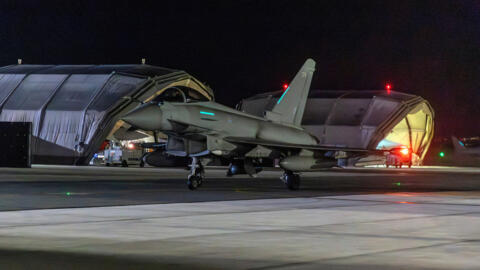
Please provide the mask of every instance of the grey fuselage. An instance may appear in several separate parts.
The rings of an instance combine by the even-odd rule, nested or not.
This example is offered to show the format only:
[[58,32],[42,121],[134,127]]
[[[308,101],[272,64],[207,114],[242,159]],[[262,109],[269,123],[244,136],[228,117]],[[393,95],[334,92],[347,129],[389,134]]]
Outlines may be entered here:
[[293,144],[310,145],[316,145],[318,142],[316,138],[301,128],[285,124],[272,122],[265,119],[241,112],[214,102],[210,101],[206,102],[180,103],[165,102],[157,104],[155,103],[145,104],[127,114],[123,119],[127,122],[141,129],[148,130],[159,131],[181,137],[191,137],[195,135],[200,135],[205,136],[207,143],[207,150],[218,155],[226,154],[235,151],[236,146],[223,140],[223,138],[230,137],[236,137],[247,138],[272,142]]

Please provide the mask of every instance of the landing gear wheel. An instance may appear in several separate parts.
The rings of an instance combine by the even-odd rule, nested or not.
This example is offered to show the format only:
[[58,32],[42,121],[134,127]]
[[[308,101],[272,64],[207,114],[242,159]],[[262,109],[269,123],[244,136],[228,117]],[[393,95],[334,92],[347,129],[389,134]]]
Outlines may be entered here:
[[284,174],[284,182],[288,189],[293,190],[298,190],[300,187],[300,177],[298,174],[294,174],[294,173],[289,172]]
[[187,183],[188,188],[191,190],[195,190],[202,185],[203,181],[201,177],[200,176],[192,175],[190,176],[189,177]]
[[201,186],[202,186],[204,177],[204,169],[201,163],[196,157],[193,157],[191,167],[190,166],[191,173],[188,177],[187,185],[190,190],[195,190]]
[[200,164],[199,163],[199,167],[195,169],[194,175],[201,177],[203,180],[204,174],[204,170],[202,165]]
[[231,163],[228,168],[226,174],[227,177],[231,177],[236,174],[237,174],[239,170],[238,165]]

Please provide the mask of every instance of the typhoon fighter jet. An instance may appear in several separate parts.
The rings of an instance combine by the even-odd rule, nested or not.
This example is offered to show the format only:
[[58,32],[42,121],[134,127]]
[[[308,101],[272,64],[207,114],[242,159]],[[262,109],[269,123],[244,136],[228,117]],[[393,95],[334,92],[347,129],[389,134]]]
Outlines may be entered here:
[[454,159],[454,164],[456,164],[464,166],[479,166],[480,162],[480,146],[476,145],[477,146],[466,145],[456,137],[452,135],[451,139],[454,147],[454,151],[453,155]]
[[238,172],[236,165],[241,164],[242,171],[253,176],[257,171],[256,162],[262,158],[279,159],[279,166],[285,171],[281,178],[289,189],[294,190],[300,188],[300,177],[298,172],[315,170],[321,168],[331,167],[336,164],[335,158],[364,155],[370,151],[363,149],[351,149],[318,145],[318,139],[301,127],[301,123],[315,67],[315,61],[308,58],[271,110],[266,112],[263,118],[254,116],[211,101],[187,102],[159,102],[143,104],[125,115],[122,119],[133,126],[148,131],[160,131],[168,136],[166,152],[172,155],[192,158],[191,171],[188,177],[187,186],[192,190],[196,189],[203,184],[204,172],[201,159],[213,155],[219,156],[232,160],[227,176]]

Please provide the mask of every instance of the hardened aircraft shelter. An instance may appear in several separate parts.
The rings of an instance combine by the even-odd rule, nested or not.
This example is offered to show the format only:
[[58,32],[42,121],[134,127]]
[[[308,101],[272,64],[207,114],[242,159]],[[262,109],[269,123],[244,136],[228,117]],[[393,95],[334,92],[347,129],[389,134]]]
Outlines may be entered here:
[[[372,149],[389,149],[397,147],[410,147],[414,153],[412,157],[414,164],[421,164],[433,137],[434,129],[434,111],[426,99],[414,95],[392,91],[389,93],[383,90],[359,91],[341,91],[311,90],[306,106],[302,123],[305,128],[318,138],[320,144],[344,147]],[[273,108],[282,93],[281,91],[261,94],[243,100],[239,105],[240,110],[263,117],[264,112]],[[357,165],[370,161],[374,164],[383,160],[372,157],[371,159],[356,160]]]
[[186,99],[209,100],[213,99],[213,91],[184,71],[170,69],[147,65],[14,65],[0,68],[0,121],[11,122],[32,122],[32,140],[31,144],[33,163],[87,164],[106,138],[125,124],[119,119],[125,113],[138,106],[140,102],[147,102],[155,99],[162,95],[175,99],[181,98]]

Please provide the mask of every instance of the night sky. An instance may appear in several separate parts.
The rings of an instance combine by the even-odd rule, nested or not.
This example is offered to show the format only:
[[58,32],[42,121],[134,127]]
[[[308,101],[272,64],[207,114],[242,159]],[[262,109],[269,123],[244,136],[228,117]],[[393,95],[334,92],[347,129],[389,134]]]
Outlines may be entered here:
[[10,1],[0,0],[0,65],[15,64],[19,57],[29,64],[116,64],[139,63],[144,56],[149,64],[185,70],[213,88],[218,102],[233,106],[242,98],[261,92],[277,90],[292,77],[306,58],[310,57],[317,61],[317,69],[312,85],[312,89],[383,89],[387,81],[392,83],[394,90],[420,95],[430,101],[436,112],[437,135],[480,136],[480,1],[281,1],[197,1],[193,2],[171,1],[85,1]]

